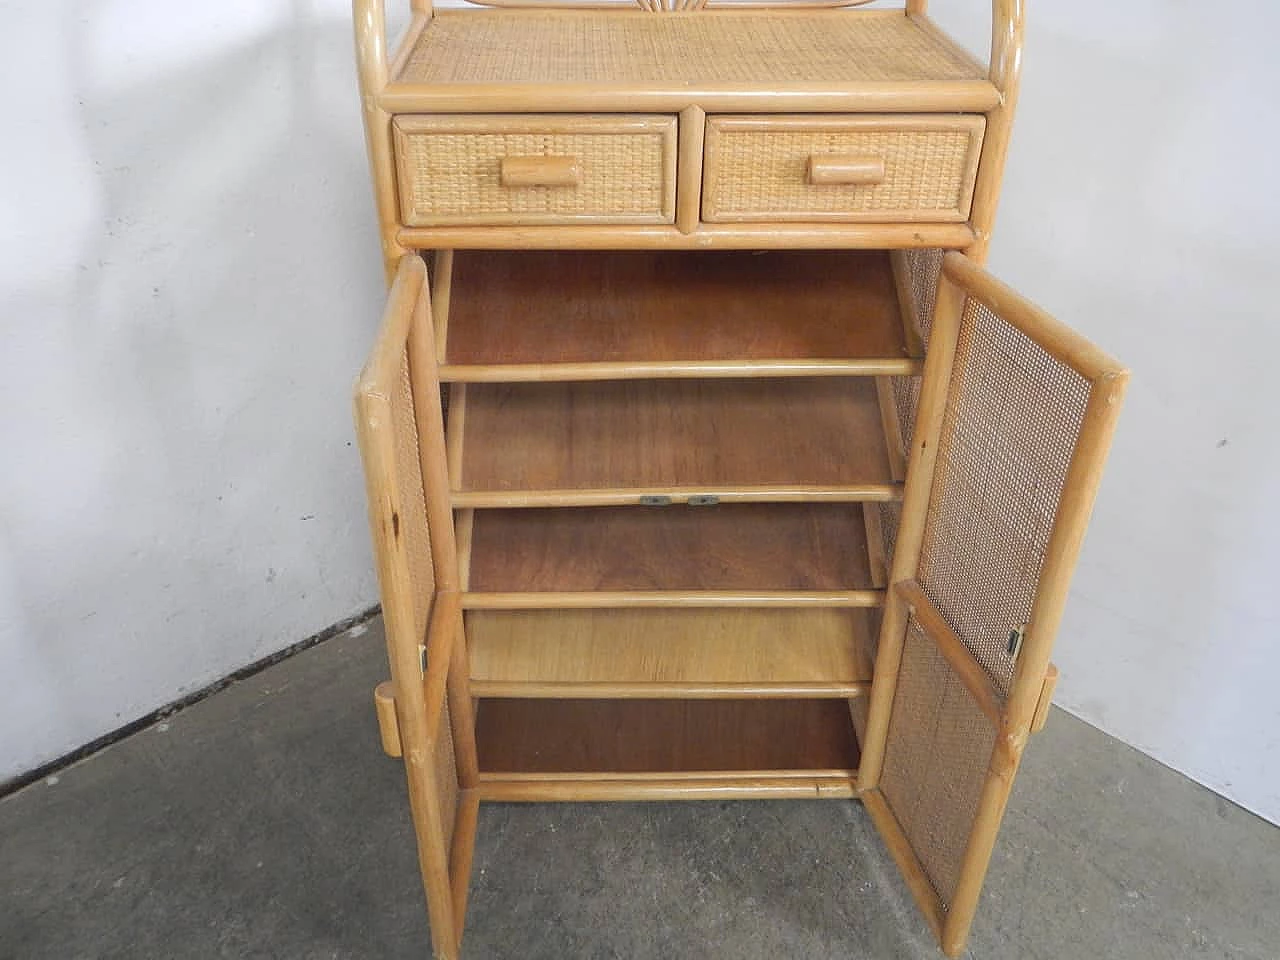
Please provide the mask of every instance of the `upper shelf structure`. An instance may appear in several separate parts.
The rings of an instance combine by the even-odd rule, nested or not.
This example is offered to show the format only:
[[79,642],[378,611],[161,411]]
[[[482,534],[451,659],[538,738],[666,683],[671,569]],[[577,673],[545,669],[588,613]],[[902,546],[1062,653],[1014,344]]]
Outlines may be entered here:
[[789,98],[830,97],[832,108],[941,109],[981,113],[998,105],[1001,98],[986,69],[924,17],[907,16],[900,10],[843,11],[839,10],[731,9],[653,16],[641,10],[511,10],[440,10],[416,29],[392,68],[382,104],[396,110],[475,109],[490,97],[504,109],[644,109],[678,109],[693,102],[715,109],[745,109],[750,100],[768,96],[770,111],[782,108]]

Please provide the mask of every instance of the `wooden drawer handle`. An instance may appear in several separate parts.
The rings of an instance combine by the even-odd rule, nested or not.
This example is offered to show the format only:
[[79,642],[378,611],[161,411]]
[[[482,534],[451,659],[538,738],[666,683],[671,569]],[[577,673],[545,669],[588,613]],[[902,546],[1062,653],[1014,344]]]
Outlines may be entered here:
[[570,157],[534,155],[530,156],[507,156],[500,159],[500,184],[504,187],[573,187],[579,185],[581,178],[581,170],[578,158]]
[[886,174],[884,161],[881,157],[862,155],[839,155],[835,154],[821,155],[814,154],[809,157],[807,165],[807,182],[814,185],[871,185],[883,183]]

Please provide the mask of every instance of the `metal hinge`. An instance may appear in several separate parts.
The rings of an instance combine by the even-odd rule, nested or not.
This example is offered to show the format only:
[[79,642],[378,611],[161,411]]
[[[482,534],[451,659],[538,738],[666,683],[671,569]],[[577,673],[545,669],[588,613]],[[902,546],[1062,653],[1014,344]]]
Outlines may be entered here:
[[1027,624],[1024,623],[1019,625],[1011,631],[1008,639],[1007,652],[1011,658],[1016,659],[1020,652],[1025,635]]

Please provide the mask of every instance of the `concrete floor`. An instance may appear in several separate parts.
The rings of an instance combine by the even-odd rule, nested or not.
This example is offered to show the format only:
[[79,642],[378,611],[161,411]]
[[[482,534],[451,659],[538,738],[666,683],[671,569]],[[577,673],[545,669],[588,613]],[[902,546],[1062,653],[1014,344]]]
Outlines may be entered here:
[[[375,621],[265,671],[59,774],[0,801],[0,958],[423,958],[429,942],[400,766],[379,754],[370,693],[385,673],[380,625]],[[851,802],[797,801],[482,807],[464,957],[490,960],[542,958],[936,958],[940,955],[860,806]],[[1280,957],[1280,831],[1060,711],[1028,751],[969,946],[977,958],[1088,958],[1094,960]]]

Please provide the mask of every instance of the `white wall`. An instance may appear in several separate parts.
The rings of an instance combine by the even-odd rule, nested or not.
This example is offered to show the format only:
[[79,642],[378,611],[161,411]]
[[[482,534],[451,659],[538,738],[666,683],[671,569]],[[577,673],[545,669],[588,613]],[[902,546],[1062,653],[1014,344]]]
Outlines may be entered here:
[[355,88],[347,3],[234,0],[178,5],[157,0],[0,2],[3,140],[0,156],[0,463],[0,779],[31,768],[376,602],[357,453],[351,443],[350,386],[376,327],[383,289]]
[[[1124,360],[1134,371],[1129,396],[1054,658],[1063,670],[1058,704],[1275,822],[1280,822],[1280,621],[1275,600],[1280,569],[1280,326],[1275,293],[1280,265],[1280,190],[1274,177],[1280,138],[1280,59],[1274,54],[1280,11],[1266,0],[1231,4],[1076,0],[1030,3],[1024,86],[990,263],[991,269]],[[974,42],[985,44],[985,4],[979,0],[933,0],[937,16]]]
[[[349,444],[348,386],[375,327],[381,284],[343,0],[231,0],[177,7],[156,1],[0,3],[6,146],[0,153],[4,340],[0,376],[0,778],[34,766],[367,605],[374,599],[356,454]],[[1280,70],[1270,48],[1280,17],[1264,0],[1236,4],[1078,1],[1031,3],[1025,86],[991,264],[996,271],[1132,365],[1134,383],[1062,633],[1060,704],[1273,820],[1280,821],[1280,641],[1270,580],[1280,565],[1276,410],[1280,405],[1274,296],[1280,193],[1274,185]],[[984,0],[934,0],[935,14],[976,46],[986,44]]]

